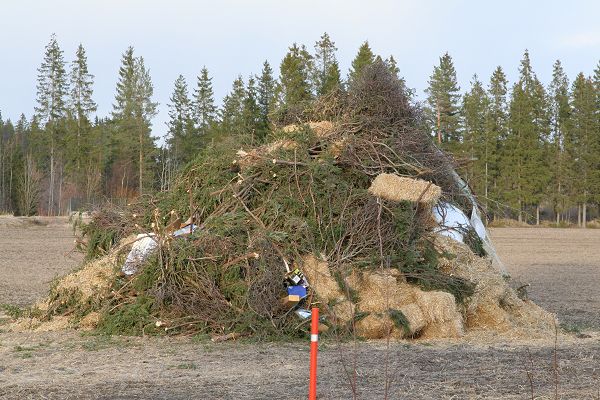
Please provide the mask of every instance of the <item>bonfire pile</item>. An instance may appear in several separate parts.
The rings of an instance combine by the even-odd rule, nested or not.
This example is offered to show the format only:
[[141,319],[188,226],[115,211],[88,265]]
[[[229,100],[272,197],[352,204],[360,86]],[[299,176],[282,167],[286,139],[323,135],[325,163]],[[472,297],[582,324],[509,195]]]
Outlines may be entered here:
[[[434,232],[438,227],[431,208],[440,201],[451,203],[469,213],[471,207],[455,177],[452,161],[437,148],[422,128],[421,112],[410,103],[406,88],[380,63],[374,63],[348,93],[335,93],[321,100],[306,114],[325,119],[275,129],[267,144],[242,146],[235,137],[206,149],[185,170],[170,191],[118,211],[97,210],[91,223],[84,227],[89,257],[101,257],[85,265],[82,270],[59,281],[38,311],[38,321],[67,316],[72,326],[95,326],[106,333],[193,333],[304,336],[307,324],[294,311],[318,302],[330,332],[373,338],[460,337],[469,329],[516,330],[547,332],[553,330],[554,318],[527,300],[520,299],[486,257],[476,256],[468,246]],[[156,249],[131,277],[119,273],[136,233],[151,233],[157,242]],[[293,307],[280,301],[287,294],[284,282],[294,268],[304,273],[309,286],[307,296]],[[181,239],[172,235],[174,216],[188,218],[198,229]]]

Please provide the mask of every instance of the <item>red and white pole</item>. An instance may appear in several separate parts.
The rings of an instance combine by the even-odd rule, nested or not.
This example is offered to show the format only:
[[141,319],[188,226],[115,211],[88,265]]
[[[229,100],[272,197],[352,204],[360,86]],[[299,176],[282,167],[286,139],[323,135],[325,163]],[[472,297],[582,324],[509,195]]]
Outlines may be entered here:
[[318,342],[318,337],[319,331],[318,327],[319,323],[319,308],[314,307],[312,308],[311,329],[311,341],[310,364],[309,387],[309,400],[317,400],[317,364]]

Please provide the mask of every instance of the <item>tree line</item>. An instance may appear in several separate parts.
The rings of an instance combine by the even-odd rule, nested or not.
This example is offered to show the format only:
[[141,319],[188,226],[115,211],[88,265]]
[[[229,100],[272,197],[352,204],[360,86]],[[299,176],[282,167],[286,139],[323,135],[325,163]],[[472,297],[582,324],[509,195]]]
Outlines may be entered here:
[[[31,119],[22,114],[16,123],[0,120],[0,211],[24,215],[39,214],[56,215],[101,198],[128,199],[158,190],[167,190],[175,174],[209,143],[232,134],[251,144],[264,143],[275,121],[295,121],[314,101],[333,92],[346,90],[368,65],[380,60],[405,84],[396,61],[392,55],[385,58],[375,54],[367,41],[360,46],[345,78],[337,62],[335,41],[325,32],[310,51],[305,45],[292,44],[279,65],[279,74],[265,61],[259,74],[236,78],[220,105],[216,104],[210,72],[203,66],[191,87],[182,75],[176,78],[169,104],[168,134],[160,147],[152,133],[152,120],[160,106],[153,99],[153,83],[143,58],[130,47],[122,54],[111,115],[104,117],[95,116],[97,105],[93,99],[94,76],[88,70],[85,48],[81,44],[68,65],[54,34],[46,47],[37,78],[37,105]],[[573,207],[582,226],[589,218],[589,209],[600,203],[600,63],[591,77],[579,72],[571,84],[559,61],[555,62],[552,81],[547,85],[541,83],[532,68],[527,50],[520,63],[518,80],[511,87],[501,66],[495,69],[488,84],[484,85],[475,74],[468,91],[461,93],[452,59],[448,53],[441,56],[430,77],[422,106],[433,140],[455,156],[458,170],[475,191],[491,216],[509,216],[524,220],[538,221],[548,209],[557,222],[569,219]]]

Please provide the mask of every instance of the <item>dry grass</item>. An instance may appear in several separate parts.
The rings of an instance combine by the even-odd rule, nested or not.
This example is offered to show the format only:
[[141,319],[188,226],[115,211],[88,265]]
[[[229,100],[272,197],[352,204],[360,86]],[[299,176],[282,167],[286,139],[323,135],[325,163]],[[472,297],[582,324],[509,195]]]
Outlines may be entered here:
[[428,204],[435,204],[441,196],[442,192],[440,187],[430,182],[418,179],[403,177],[393,174],[388,174],[384,173],[377,176],[372,183],[368,191],[373,195],[387,200],[396,202],[405,201],[416,202]]

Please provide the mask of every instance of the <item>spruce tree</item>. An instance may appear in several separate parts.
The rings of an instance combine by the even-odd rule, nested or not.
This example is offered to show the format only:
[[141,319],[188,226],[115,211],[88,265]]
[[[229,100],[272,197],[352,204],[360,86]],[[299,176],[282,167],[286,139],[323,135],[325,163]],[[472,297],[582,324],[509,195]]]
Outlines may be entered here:
[[435,134],[437,138],[437,142],[442,144],[450,150],[456,151],[459,146],[461,138],[460,132],[459,93],[460,87],[458,86],[456,74],[452,59],[447,52],[439,60],[439,65],[434,67],[434,70],[428,82],[428,87],[426,90],[428,106],[426,110],[431,129]]
[[209,75],[208,69],[204,65],[197,79],[197,86],[194,91],[192,106],[193,110],[192,114],[196,129],[201,138],[207,135],[210,128],[215,122],[217,118],[217,108],[215,104],[213,88],[212,87],[212,79]]
[[571,114],[569,134],[569,144],[567,148],[571,156],[576,174],[573,181],[575,199],[581,206],[581,225],[586,228],[587,218],[587,209],[589,202],[600,200],[600,135],[597,120],[597,108],[595,102],[595,91],[594,84],[591,78],[586,78],[583,73],[579,73],[573,83],[571,97]]
[[244,127],[243,113],[244,111],[244,102],[246,95],[245,87],[242,76],[238,76],[233,83],[231,92],[227,95],[225,97],[223,101],[223,107],[221,114],[222,128],[226,134],[231,134],[238,135],[243,133]]
[[64,119],[67,109],[67,102],[68,86],[63,53],[58,44],[56,37],[53,33],[46,48],[44,58],[41,65],[38,69],[37,96],[37,105],[35,109],[39,122],[44,126],[49,147],[49,170],[48,214],[53,216],[56,206],[55,202],[56,178],[55,173],[57,150],[62,144],[60,135],[64,129]]
[[173,160],[176,168],[190,160],[200,145],[198,142],[193,120],[191,116],[192,110],[192,105],[189,96],[187,84],[183,76],[179,75],[174,84],[174,89],[168,105],[170,119],[167,124],[169,136],[168,141],[172,155]]
[[365,41],[359,48],[358,52],[356,56],[352,62],[348,77],[348,81],[349,85],[359,77],[366,66],[373,64],[375,60],[375,56],[369,45],[368,41]]
[[487,117],[489,102],[486,91],[476,75],[474,75],[471,84],[471,90],[464,95],[463,100],[462,112],[464,120],[464,143],[463,148],[464,154],[470,161],[466,170],[466,177],[468,182],[475,192],[483,195],[486,203],[489,190],[489,172],[490,158],[495,146],[494,140],[487,129]]
[[294,43],[289,49],[282,61],[280,67],[280,79],[279,77],[282,106],[287,109],[303,107],[303,104],[312,99],[312,93],[310,79],[312,68],[312,58],[306,49],[304,45],[300,46]]
[[258,94],[256,86],[256,81],[254,77],[250,77],[245,90],[245,95],[243,103],[243,110],[242,114],[243,124],[243,133],[250,135],[253,143],[256,139],[262,140],[262,137],[257,138],[261,133],[260,131],[259,133],[261,117],[260,110],[257,99],[258,99]]
[[81,43],[76,52],[76,59],[71,63],[70,80],[70,88],[69,105],[72,117],[75,119],[76,126],[75,139],[71,144],[70,154],[76,169],[79,173],[82,165],[82,161],[91,149],[91,144],[87,139],[87,134],[91,128],[90,120],[91,114],[97,110],[97,106],[92,98],[93,92],[93,83],[94,75],[90,74],[88,70],[86,53]]
[[485,195],[486,199],[492,199],[496,203],[500,202],[504,200],[504,191],[500,181],[500,169],[501,159],[505,148],[504,144],[507,137],[508,125],[507,87],[508,83],[505,73],[499,65],[492,74],[488,88],[488,96],[489,102],[486,123],[486,134],[488,139],[487,158],[488,162],[486,166],[486,180],[488,183]]
[[548,111],[547,96],[543,87],[533,72],[528,52],[526,51],[519,70],[520,78],[513,88],[510,106],[509,133],[506,142],[506,149],[503,159],[503,170],[505,181],[510,183],[507,194],[508,200],[517,211],[519,221],[523,221],[523,213],[528,206],[534,206],[536,210],[536,222],[539,223],[539,211],[540,205],[546,193],[549,181],[549,170],[546,162],[547,142],[549,135],[550,125]]
[[314,70],[313,77],[314,85],[317,96],[325,95],[340,87],[341,85],[341,79],[339,65],[335,55],[337,48],[327,33],[324,33],[319,40],[315,44]]
[[[124,158],[129,160],[136,159],[138,188],[138,193],[143,194],[144,180],[151,182],[152,178],[149,173],[150,156],[154,148],[154,141],[151,135],[151,119],[156,115],[158,104],[152,101],[153,87],[149,72],[142,57],[134,57],[134,47],[129,47],[123,55],[122,64],[119,70],[119,80],[117,84],[117,91],[113,108],[113,117],[118,129],[118,140],[121,144]],[[134,158],[133,154],[125,152],[137,149],[137,157]],[[131,169],[130,174],[136,174]]]
[[260,76],[258,79],[258,87],[257,91],[259,112],[260,112],[260,119],[257,134],[257,139],[263,141],[269,131],[270,115],[274,110],[275,106],[275,98],[276,82],[274,78],[272,69],[267,61],[264,61],[263,68]]
[[565,138],[568,128],[570,116],[569,93],[569,85],[568,78],[564,71],[559,59],[553,64],[553,71],[552,80],[549,86],[550,116],[551,118],[551,133],[549,157],[548,161],[552,172],[552,180],[551,185],[553,189],[550,194],[549,199],[556,215],[556,222],[560,223],[560,213],[566,210],[567,204],[567,185],[570,180],[568,176],[572,176],[571,162],[566,158],[566,154],[564,150],[565,144]]

